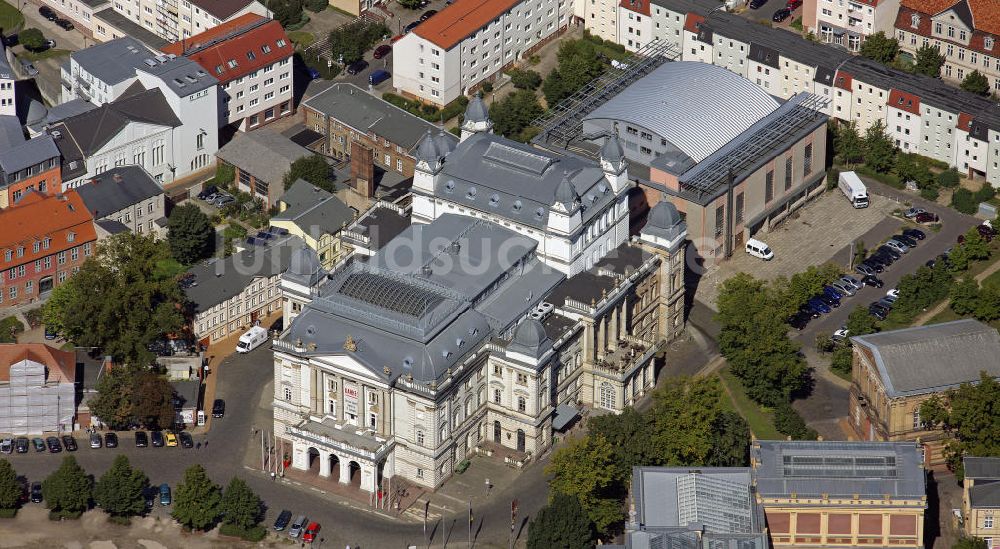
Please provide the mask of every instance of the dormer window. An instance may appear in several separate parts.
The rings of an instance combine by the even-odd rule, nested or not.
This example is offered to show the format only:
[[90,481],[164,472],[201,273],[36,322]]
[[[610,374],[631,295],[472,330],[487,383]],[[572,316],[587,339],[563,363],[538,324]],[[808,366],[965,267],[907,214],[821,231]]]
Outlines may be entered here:
[[472,199],[476,198],[475,197],[477,192],[475,187],[470,187],[468,191],[467,192],[467,198]]
[[455,187],[455,182],[452,180],[450,180],[446,183],[445,188],[446,192],[451,193],[452,193]]
[[69,232],[67,236],[67,241],[70,242],[74,242],[75,240],[75,232]]
[[992,37],[988,37],[984,38],[984,49],[988,50],[992,50],[994,46],[994,38]]
[[540,207],[538,208],[537,208],[535,212],[535,216],[537,219],[541,219],[543,217],[544,213],[544,208]]
[[911,27],[914,28],[918,28],[920,23],[920,16],[916,14],[912,14],[911,17]]
[[490,197],[489,204],[492,207],[496,207],[499,205],[499,201],[500,201],[498,194],[494,194]]
[[512,206],[512,210],[516,212],[521,210],[522,206],[522,202],[520,200],[516,200],[513,204]]

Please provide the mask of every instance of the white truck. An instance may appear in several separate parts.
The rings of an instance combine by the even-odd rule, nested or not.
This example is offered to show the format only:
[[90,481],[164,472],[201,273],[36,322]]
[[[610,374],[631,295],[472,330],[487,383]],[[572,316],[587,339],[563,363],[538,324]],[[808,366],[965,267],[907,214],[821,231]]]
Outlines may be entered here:
[[866,187],[856,173],[852,171],[839,173],[839,188],[855,208],[866,208],[869,204],[869,199]]
[[240,337],[235,350],[239,353],[248,353],[268,341],[268,334],[267,330],[259,326],[254,326]]

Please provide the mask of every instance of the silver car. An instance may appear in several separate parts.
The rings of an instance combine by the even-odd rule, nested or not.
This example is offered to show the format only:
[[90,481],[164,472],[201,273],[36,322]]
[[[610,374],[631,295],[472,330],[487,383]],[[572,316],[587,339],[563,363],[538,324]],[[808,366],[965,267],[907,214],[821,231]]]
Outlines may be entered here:
[[9,438],[4,438],[0,443],[0,452],[7,454],[11,454],[14,449],[14,443],[13,439]]
[[848,275],[843,275],[839,280],[843,282],[852,286],[856,291],[861,289],[865,286],[863,283],[853,277]]
[[289,537],[293,539],[299,538],[308,524],[308,518],[304,515],[300,515],[293,521],[289,528],[288,533]]
[[894,239],[891,239],[884,244],[902,254],[908,253],[909,247],[904,243]]
[[853,285],[842,280],[837,280],[829,285],[839,292],[847,296],[854,296],[857,290]]

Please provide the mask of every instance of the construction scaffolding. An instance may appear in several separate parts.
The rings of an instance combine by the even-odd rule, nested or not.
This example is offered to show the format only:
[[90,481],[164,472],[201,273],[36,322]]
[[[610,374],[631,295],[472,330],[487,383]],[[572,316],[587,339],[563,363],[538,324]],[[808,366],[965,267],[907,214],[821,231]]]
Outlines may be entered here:
[[73,381],[54,382],[48,383],[45,365],[28,358],[10,366],[8,383],[0,385],[0,432],[18,435],[38,434],[50,432],[72,432],[75,412],[75,390]]
[[680,55],[680,51],[666,41],[654,40],[635,52],[625,60],[615,63],[602,74],[584,86],[575,93],[548,110],[545,114],[534,120],[531,125],[539,128],[541,131],[534,141],[539,144],[567,148],[572,141],[581,136],[583,129],[583,118],[636,81],[646,76],[665,62],[676,60]]

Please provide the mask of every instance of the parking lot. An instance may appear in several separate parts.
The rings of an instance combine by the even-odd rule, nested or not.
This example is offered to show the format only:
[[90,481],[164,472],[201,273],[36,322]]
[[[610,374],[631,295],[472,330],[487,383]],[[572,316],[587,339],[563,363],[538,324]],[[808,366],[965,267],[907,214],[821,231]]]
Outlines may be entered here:
[[901,222],[890,217],[893,211],[901,205],[889,197],[873,196],[869,208],[854,209],[841,192],[835,189],[818,197],[797,211],[769,233],[756,234],[755,238],[765,241],[776,255],[772,261],[764,261],[750,256],[743,250],[735,251],[733,257],[709,269],[698,284],[696,299],[714,309],[718,291],[718,285],[738,272],[744,272],[765,280],[772,280],[780,276],[788,277],[812,265],[819,265],[831,261],[847,268],[850,256],[850,244],[862,237],[873,240],[869,245],[874,244],[874,237],[880,235],[879,239],[889,236],[899,229]]

